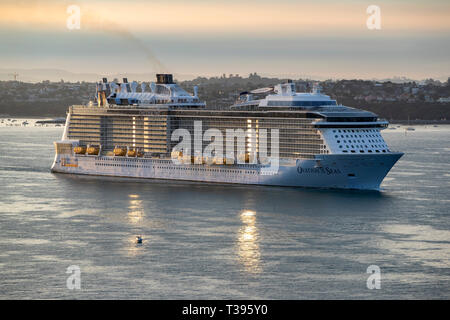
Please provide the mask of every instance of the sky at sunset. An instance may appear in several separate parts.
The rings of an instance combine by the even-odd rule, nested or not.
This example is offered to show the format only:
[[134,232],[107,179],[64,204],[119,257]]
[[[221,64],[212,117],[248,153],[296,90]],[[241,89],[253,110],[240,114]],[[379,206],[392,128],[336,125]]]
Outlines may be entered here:
[[[450,75],[450,0],[419,1],[415,0],[376,0],[372,1],[350,0],[333,1],[325,0],[314,1],[288,0],[269,1],[263,0],[240,0],[142,1],[70,0],[20,1],[0,0],[0,69],[61,69],[77,73],[95,73],[102,74],[168,72],[190,76],[209,76],[233,73],[245,75],[253,71],[263,75],[323,78],[383,78],[402,76],[417,79],[430,78],[447,79]],[[366,11],[370,5],[378,5],[381,11],[381,30],[369,30],[366,23],[370,15]],[[71,15],[66,9],[72,4],[80,8],[80,29],[69,29],[66,24]]]

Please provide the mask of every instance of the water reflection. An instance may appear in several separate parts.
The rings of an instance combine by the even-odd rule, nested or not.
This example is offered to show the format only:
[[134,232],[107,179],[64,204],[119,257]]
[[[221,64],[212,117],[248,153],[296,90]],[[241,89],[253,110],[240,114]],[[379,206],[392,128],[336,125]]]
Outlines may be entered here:
[[[140,226],[144,218],[145,214],[143,207],[143,200],[139,199],[139,195],[135,194],[129,194],[128,215],[129,220],[133,225]],[[136,243],[136,237],[137,235],[142,236],[140,231],[135,234],[135,235],[131,235],[126,238],[127,248],[127,255],[134,257],[140,255],[145,251],[142,248],[142,244]]]
[[137,224],[143,220],[144,216],[144,212],[143,207],[142,200],[139,199],[139,195],[135,194],[130,194],[129,197],[130,198],[128,208],[129,209],[128,216],[129,221],[134,224]]
[[259,245],[259,237],[258,230],[256,226],[256,211],[246,210],[241,213],[240,217],[243,225],[239,230],[238,243],[238,254],[240,263],[243,265],[245,270],[250,273],[258,273],[262,272],[260,260],[261,256]]
[[383,233],[384,237],[377,244],[380,248],[387,249],[393,253],[408,257],[408,260],[417,261],[424,265],[439,268],[448,268],[450,259],[449,241],[450,237],[450,231],[437,229],[431,226],[425,225],[418,225],[398,224],[396,225],[387,225],[383,227]]

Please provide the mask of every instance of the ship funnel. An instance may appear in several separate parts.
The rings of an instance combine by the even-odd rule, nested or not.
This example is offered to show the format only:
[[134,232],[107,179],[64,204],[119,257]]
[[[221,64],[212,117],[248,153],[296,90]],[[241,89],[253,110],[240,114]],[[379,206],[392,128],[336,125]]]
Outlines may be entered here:
[[128,82],[128,79],[127,78],[123,78],[123,81],[122,88],[124,88],[127,93],[132,92],[130,85]]
[[197,97],[198,97],[198,86],[194,86],[193,90],[194,88],[194,96]]
[[171,74],[156,74],[157,82],[159,84],[173,84],[173,75]]

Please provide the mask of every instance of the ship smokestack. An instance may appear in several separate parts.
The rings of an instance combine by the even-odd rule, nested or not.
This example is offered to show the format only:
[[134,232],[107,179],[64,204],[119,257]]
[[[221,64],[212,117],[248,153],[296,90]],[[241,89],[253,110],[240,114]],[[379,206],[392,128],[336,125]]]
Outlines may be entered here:
[[157,82],[157,84],[173,84],[173,75],[171,74],[156,74]]

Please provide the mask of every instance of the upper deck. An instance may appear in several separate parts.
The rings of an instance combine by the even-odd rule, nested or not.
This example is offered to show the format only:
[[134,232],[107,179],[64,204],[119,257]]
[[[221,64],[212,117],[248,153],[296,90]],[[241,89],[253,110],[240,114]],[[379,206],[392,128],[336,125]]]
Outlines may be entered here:
[[112,82],[108,83],[105,77],[102,83],[97,83],[97,106],[73,107],[80,113],[94,113],[107,115],[156,114],[188,117],[187,116],[203,118],[211,117],[254,118],[314,119],[315,126],[356,127],[387,127],[387,121],[378,119],[377,115],[371,112],[345,106],[337,104],[336,100],[332,99],[327,95],[321,93],[319,87],[315,86],[311,93],[300,93],[295,91],[295,84],[290,81],[271,87],[258,89],[241,93],[238,100],[227,110],[206,109],[206,103],[199,100],[196,86],[192,95],[173,82],[172,75],[164,74],[157,74],[157,83],[150,83],[150,92],[143,82],[139,91],[137,82],[129,83],[125,77],[122,84]]

